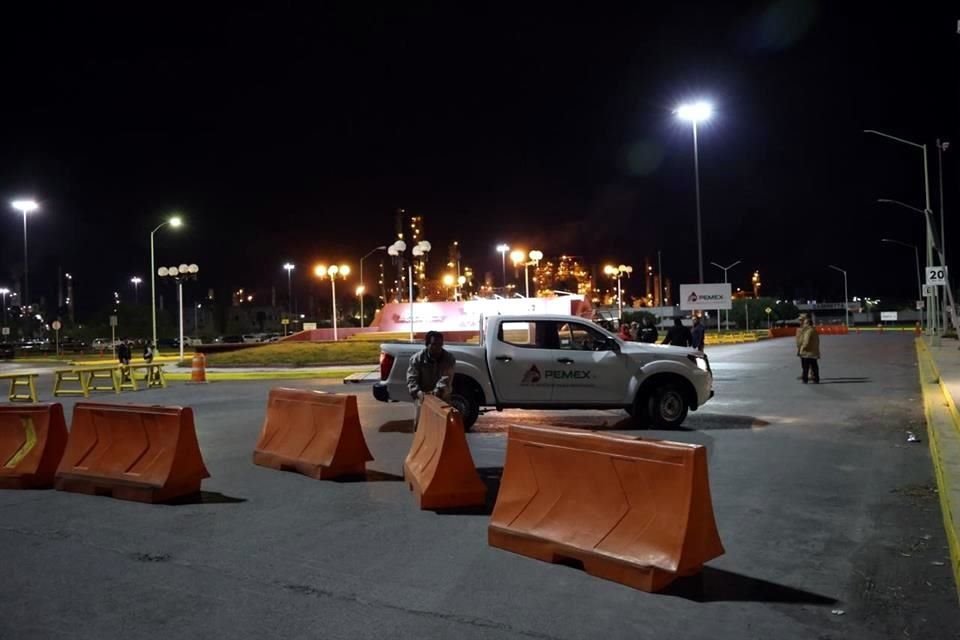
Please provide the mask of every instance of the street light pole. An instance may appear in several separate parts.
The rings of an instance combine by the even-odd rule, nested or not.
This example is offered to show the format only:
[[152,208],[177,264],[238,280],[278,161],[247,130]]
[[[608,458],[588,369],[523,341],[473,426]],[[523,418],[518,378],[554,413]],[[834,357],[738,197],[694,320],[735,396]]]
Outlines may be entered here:
[[28,260],[27,223],[27,214],[38,209],[39,205],[33,199],[20,199],[12,202],[11,206],[22,213],[23,219],[24,259],[24,283],[23,298],[21,301],[21,309],[25,304],[29,310],[31,307],[29,289]]
[[[727,276],[727,272],[734,267],[742,262],[742,260],[737,260],[737,261],[725,267],[715,262],[711,262],[711,266],[712,265],[722,270],[724,278],[723,282],[726,284],[728,281]],[[729,310],[726,311],[727,323],[728,328],[729,326]],[[719,312],[718,315],[718,332],[720,331],[720,327]]]
[[319,278],[329,277],[331,281],[332,301],[332,321],[334,342],[338,341],[337,309],[336,308],[336,294],[335,281],[338,274],[345,279],[350,274],[350,267],[345,264],[339,265],[333,264],[328,267],[320,266],[315,267],[314,272]]
[[292,315],[293,313],[292,283],[292,271],[295,267],[294,263],[286,262],[282,267],[287,271],[288,279],[288,315]]
[[891,243],[906,247],[914,250],[915,254],[916,269],[918,292],[918,300],[921,300],[923,296],[922,291],[921,273],[919,261],[919,251],[917,246],[893,239],[882,238],[881,242]]
[[[864,130],[864,132],[880,136],[921,150],[923,155],[925,206],[923,212],[927,219],[926,223],[927,265],[931,267],[934,263],[933,259],[934,245],[932,228],[930,222],[931,211],[927,149],[926,144],[921,144],[874,130]],[[932,339],[937,332],[936,327],[937,307],[937,296],[928,296],[928,331]],[[916,209],[908,206],[908,208]]]
[[7,324],[7,308],[6,297],[10,290],[6,288],[0,288],[0,298],[2,298],[3,314],[3,322],[4,328]]
[[497,251],[501,253],[502,261],[502,285],[504,289],[504,292],[506,292],[506,285],[507,287],[506,279],[505,260],[507,251],[511,248],[505,244],[499,244],[496,248]]
[[157,344],[157,327],[156,304],[156,295],[155,291],[157,271],[155,265],[155,246],[154,237],[156,232],[163,227],[169,224],[172,228],[178,228],[182,223],[181,218],[177,216],[173,216],[153,229],[150,234],[150,262],[151,284],[151,310],[152,332],[152,345],[156,350]]
[[142,281],[142,279],[136,276],[131,278],[131,282],[134,286],[135,290],[135,304],[138,304],[138,286]]
[[698,149],[698,122],[708,120],[712,114],[712,105],[706,102],[702,101],[696,103],[682,105],[675,110],[678,117],[692,123],[694,154],[695,182],[697,226],[698,260],[698,267],[699,283],[704,283],[702,241],[701,206]]
[[849,329],[849,300],[847,282],[847,271],[833,265],[828,265],[829,268],[833,269],[842,273],[844,280],[844,289],[845,311],[845,324]]
[[[897,200],[887,199],[877,199],[878,203],[893,204],[911,210],[924,216],[926,233],[928,242],[927,247],[927,264],[932,266],[932,241],[933,233],[931,223],[931,212],[929,210],[922,210],[913,206]],[[936,311],[935,307],[932,303],[936,300],[935,296],[927,295],[927,332],[932,338],[936,331]],[[952,293],[947,285],[947,294],[952,298]]]

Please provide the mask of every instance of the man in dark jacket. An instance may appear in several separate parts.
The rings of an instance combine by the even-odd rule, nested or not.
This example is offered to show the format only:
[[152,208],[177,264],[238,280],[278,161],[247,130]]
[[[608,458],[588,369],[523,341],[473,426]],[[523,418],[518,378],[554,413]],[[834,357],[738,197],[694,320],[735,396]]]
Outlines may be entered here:
[[684,326],[680,318],[674,318],[674,326],[668,330],[662,343],[661,344],[684,347],[690,347],[692,343],[692,337],[690,329]]
[[443,335],[436,331],[429,331],[425,338],[425,348],[410,358],[407,374],[407,381],[408,389],[415,404],[415,414],[414,429],[418,425],[422,400],[425,395],[434,395],[444,400],[449,401],[452,391],[452,383],[456,361],[453,355],[443,348],[444,342]]
[[658,336],[658,330],[651,317],[645,315],[643,319],[643,324],[639,332],[639,341],[643,343],[656,343]]
[[693,320],[693,327],[691,331],[691,336],[692,340],[691,344],[692,348],[702,351],[704,350],[705,340],[705,327],[699,316],[695,316]]

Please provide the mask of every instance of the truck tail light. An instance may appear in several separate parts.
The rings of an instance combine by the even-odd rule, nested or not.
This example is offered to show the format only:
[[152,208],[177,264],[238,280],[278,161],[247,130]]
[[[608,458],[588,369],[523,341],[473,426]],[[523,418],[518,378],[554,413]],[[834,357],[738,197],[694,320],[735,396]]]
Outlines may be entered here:
[[394,356],[381,352],[379,361],[380,367],[380,377],[381,381],[386,381],[393,366],[395,360]]

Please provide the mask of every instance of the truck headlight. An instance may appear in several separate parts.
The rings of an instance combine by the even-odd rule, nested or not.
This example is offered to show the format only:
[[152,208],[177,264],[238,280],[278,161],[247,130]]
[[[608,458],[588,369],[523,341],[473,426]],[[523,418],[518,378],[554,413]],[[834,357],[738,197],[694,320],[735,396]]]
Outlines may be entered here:
[[705,372],[709,372],[710,371],[708,363],[706,358],[702,356],[688,355],[688,358],[693,362],[694,362],[699,369]]

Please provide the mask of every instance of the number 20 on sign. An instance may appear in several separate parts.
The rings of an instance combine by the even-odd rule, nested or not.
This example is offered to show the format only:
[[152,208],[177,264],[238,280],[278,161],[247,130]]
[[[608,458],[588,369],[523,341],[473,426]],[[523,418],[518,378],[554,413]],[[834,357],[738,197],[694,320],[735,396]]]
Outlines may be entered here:
[[926,278],[926,284],[929,286],[941,286],[946,284],[947,270],[945,266],[927,266],[925,270]]

